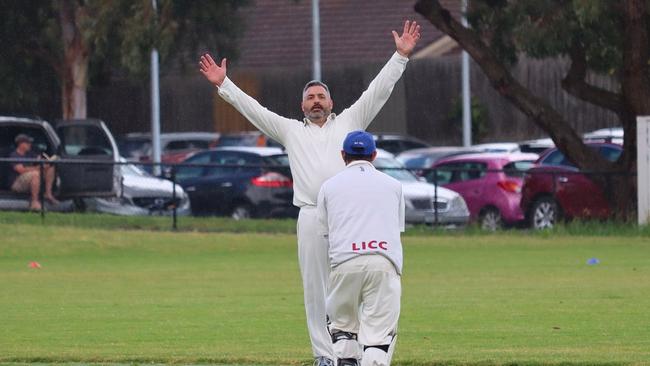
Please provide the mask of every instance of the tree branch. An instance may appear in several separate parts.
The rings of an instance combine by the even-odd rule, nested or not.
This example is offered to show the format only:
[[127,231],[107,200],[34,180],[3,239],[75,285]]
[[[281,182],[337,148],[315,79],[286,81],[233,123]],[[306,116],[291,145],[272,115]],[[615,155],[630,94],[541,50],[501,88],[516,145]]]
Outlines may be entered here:
[[481,68],[495,89],[503,96],[534,121],[535,124],[547,133],[567,158],[582,169],[604,170],[614,170],[614,165],[604,159],[596,152],[586,146],[575,131],[549,103],[538,97],[518,82],[483,41],[479,37],[475,32],[462,26],[459,22],[452,17],[448,10],[444,9],[437,0],[419,0],[415,6],[415,10],[422,15],[441,31],[454,39],[474,60]]
[[612,92],[592,85],[586,82],[587,65],[584,47],[579,44],[575,44],[570,52],[571,64],[570,68],[561,83],[563,89],[572,95],[586,102],[605,108],[618,114],[622,113],[624,109],[623,98],[621,94]]

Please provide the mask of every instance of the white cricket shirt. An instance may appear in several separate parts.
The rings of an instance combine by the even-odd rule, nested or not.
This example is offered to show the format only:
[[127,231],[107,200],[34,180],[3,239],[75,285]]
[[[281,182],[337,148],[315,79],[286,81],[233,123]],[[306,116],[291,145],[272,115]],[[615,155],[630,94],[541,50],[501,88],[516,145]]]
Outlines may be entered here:
[[404,231],[404,216],[405,206],[401,183],[388,175],[376,170],[372,163],[365,161],[353,161],[342,171],[323,183],[318,196],[317,212],[322,234],[328,236],[330,261],[332,268],[350,259],[367,254],[379,254],[388,258],[394,265],[398,273],[401,274],[403,260],[400,233]]
[[232,105],[260,131],[282,144],[286,149],[294,182],[294,205],[301,207],[307,205],[315,206],[320,187],[325,180],[342,170],[345,166],[340,155],[344,139],[349,132],[356,130],[365,130],[378,113],[389,97],[395,84],[401,76],[408,60],[396,52],[378,74],[366,90],[354,104],[337,115],[331,113],[323,127],[314,124],[306,118],[302,121],[283,117],[266,109],[236,86],[230,79],[226,78],[218,90],[219,96]]

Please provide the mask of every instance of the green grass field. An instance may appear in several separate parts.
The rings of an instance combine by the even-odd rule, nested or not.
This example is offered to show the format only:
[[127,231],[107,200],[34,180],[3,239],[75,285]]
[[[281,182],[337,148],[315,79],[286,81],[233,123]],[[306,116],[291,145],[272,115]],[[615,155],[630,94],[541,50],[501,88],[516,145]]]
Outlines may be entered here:
[[[66,363],[307,364],[311,355],[305,323],[295,241],[293,234],[170,232],[64,227],[0,222],[0,364],[68,362]],[[645,236],[587,236],[564,234],[527,236],[523,234],[464,235],[435,232],[428,235],[412,235],[404,238],[405,264],[400,334],[394,363],[402,365],[486,365],[625,364],[650,365],[650,240]],[[38,260],[42,269],[30,269],[27,263]],[[601,264],[587,265],[588,258],[597,257]]]

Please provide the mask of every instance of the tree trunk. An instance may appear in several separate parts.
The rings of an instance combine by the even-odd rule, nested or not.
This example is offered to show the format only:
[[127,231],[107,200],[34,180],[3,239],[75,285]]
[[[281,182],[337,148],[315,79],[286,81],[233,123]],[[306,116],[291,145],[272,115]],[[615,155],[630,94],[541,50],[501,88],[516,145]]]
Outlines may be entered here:
[[63,64],[61,68],[62,104],[63,119],[82,119],[87,117],[87,102],[86,98],[89,58],[89,54],[87,46],[84,42],[78,26],[79,10],[75,5],[75,2],[71,0],[60,0],[59,5],[59,16],[62,33],[63,48],[64,52],[63,57]]
[[[623,54],[623,65],[622,88],[624,111],[622,117],[624,129],[624,151],[618,162],[621,170],[628,172],[636,171],[637,160],[636,117],[643,115],[650,115],[650,85],[648,60],[650,56],[650,48],[647,19],[648,3],[644,0],[627,0],[623,3],[625,35]],[[619,185],[613,189],[612,198],[617,213],[628,213],[634,211],[637,189],[635,176],[630,179],[618,179]]]
[[[549,103],[534,95],[514,78],[505,66],[498,60],[489,47],[475,32],[462,26],[437,0],[418,0],[414,9],[440,30],[457,41],[460,46],[468,52],[481,68],[497,91],[533,120],[535,124],[547,133],[566,157],[582,169],[602,173],[590,175],[595,182],[601,186],[616,218],[629,218],[634,206],[636,194],[636,177],[628,174],[636,169],[636,115],[650,115],[650,85],[648,81],[648,36],[646,18],[646,0],[625,0],[625,29],[624,62],[622,84],[622,95],[618,96],[598,90],[583,83],[583,77],[578,75],[568,75],[563,84],[583,99],[592,102],[609,98],[602,107],[615,110],[619,107],[623,110],[618,112],[625,132],[625,141],[621,158],[616,163],[610,163],[585,145],[575,131]],[[570,72],[580,72],[578,65],[572,65]]]

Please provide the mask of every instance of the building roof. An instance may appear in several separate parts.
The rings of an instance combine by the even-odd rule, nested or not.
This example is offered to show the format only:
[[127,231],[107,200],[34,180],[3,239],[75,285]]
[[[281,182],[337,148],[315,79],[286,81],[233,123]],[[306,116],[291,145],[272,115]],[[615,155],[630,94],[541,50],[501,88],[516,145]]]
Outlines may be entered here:
[[[444,35],[413,9],[415,1],[405,0],[323,0],[320,4],[321,58],[323,66],[338,64],[385,62],[395,50],[391,29],[401,34],[403,22],[408,19],[415,19],[421,26],[422,37],[415,51],[416,52],[441,39]],[[311,0],[253,0],[250,6],[245,9],[245,31],[240,42],[240,57],[236,63],[238,67],[255,68],[298,66],[310,67],[312,54]],[[458,17],[460,10],[460,0],[441,0],[441,4]]]

